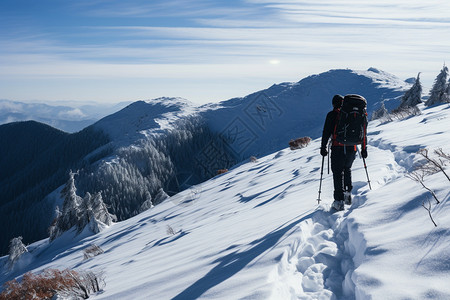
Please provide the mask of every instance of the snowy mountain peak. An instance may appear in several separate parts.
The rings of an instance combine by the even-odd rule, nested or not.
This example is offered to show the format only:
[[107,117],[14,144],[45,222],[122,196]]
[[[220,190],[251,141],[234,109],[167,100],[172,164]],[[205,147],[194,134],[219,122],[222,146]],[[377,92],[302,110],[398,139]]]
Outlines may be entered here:
[[164,105],[169,107],[172,106],[180,106],[178,107],[192,106],[192,107],[196,106],[194,103],[184,98],[178,97],[161,97],[157,98],[148,100],[145,100],[146,103],[151,104],[159,104]]
[[199,114],[205,118],[212,129],[217,132],[232,133],[233,129],[239,130],[242,134],[240,143],[234,143],[230,146],[241,158],[247,158],[252,155],[258,156],[268,154],[287,145],[289,140],[303,136],[318,137],[323,129],[323,121],[327,113],[332,109],[331,100],[334,94],[361,94],[368,100],[368,116],[383,103],[389,109],[396,108],[400,103],[399,99],[410,85],[393,75],[379,70],[371,69],[367,71],[355,71],[348,69],[335,69],[315,75],[309,76],[296,83],[285,83],[273,85],[269,88],[249,95],[242,98],[235,98],[210,107]]
[[386,88],[403,91],[409,87],[411,87],[409,83],[402,80],[396,76],[387,72],[374,68],[370,68],[366,71],[352,71],[356,74],[360,75],[365,76],[372,79],[375,85],[376,83],[381,88]]
[[102,130],[109,135],[113,141],[121,143],[129,143],[140,139],[149,134],[154,134],[166,129],[170,129],[172,124],[181,118],[196,112],[195,106],[184,98],[171,98],[163,97],[155,99],[142,101],[137,101],[132,103],[123,109],[102,119],[93,126]]

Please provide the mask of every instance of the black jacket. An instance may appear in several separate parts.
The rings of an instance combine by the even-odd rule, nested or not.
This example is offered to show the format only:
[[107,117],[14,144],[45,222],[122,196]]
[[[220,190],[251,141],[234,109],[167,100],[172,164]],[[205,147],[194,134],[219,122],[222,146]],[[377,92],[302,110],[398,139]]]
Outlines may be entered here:
[[324,126],[322,135],[321,148],[326,148],[329,138],[333,135],[339,111],[338,109],[334,109],[327,114]]

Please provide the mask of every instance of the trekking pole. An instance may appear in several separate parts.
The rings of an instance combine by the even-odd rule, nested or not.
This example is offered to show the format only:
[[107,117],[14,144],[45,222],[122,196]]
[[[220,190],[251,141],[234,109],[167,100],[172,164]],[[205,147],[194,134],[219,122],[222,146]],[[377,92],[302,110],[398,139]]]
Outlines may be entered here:
[[365,159],[363,156],[363,161],[366,174],[368,182],[368,183],[370,190],[372,190],[370,181],[368,172]]
[[330,174],[330,158],[331,154],[330,156],[331,140],[329,144],[328,142],[328,155],[329,153],[328,158],[328,174]]
[[320,200],[321,190],[322,182],[323,174],[323,170],[325,157],[323,155],[322,158],[321,172],[320,181],[318,196],[318,200],[317,198],[318,204],[320,204],[321,198]]

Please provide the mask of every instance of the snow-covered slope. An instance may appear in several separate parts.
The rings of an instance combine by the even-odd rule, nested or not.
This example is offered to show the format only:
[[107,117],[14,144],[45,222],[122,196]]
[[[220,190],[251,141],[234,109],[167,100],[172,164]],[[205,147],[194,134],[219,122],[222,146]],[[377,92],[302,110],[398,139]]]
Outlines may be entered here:
[[102,192],[106,203],[111,206],[111,212],[117,215],[120,220],[131,217],[138,212],[142,203],[155,196],[161,188],[179,191],[187,179],[190,185],[199,183],[214,176],[218,169],[230,168],[234,164],[253,156],[260,157],[285,148],[291,139],[305,136],[316,137],[320,136],[325,116],[331,106],[331,99],[335,93],[345,94],[356,93],[364,95],[369,101],[368,113],[381,102],[397,102],[404,89],[410,85],[400,80],[393,75],[372,68],[366,71],[333,70],[303,79],[297,83],[283,83],[244,97],[198,107],[181,98],[162,98],[132,103],[122,110],[100,120],[93,127],[101,130],[109,136],[111,142],[97,152],[105,151],[111,156],[105,157],[95,156],[99,161],[79,173],[78,179],[80,194]]
[[[252,155],[259,156],[265,155],[286,147],[289,140],[304,136],[317,137],[321,135],[324,119],[331,107],[331,99],[336,94],[361,94],[368,100],[368,116],[383,103],[389,110],[395,108],[400,104],[399,99],[410,85],[392,74],[373,68],[363,71],[355,71],[347,69],[332,70],[305,78],[296,83],[282,83],[244,97],[233,99],[209,106],[212,109],[200,114],[206,118],[212,129],[231,137],[230,148],[240,157],[247,158]],[[203,109],[209,107],[204,105]]]
[[130,104],[121,110],[102,119],[94,124],[94,128],[100,129],[110,136],[113,142],[120,145],[128,145],[155,133],[159,133],[163,131],[174,127],[173,123],[185,117],[190,116],[196,112],[196,106],[187,100],[182,98],[172,98],[165,97],[144,101],[138,101]]
[[[418,159],[417,150],[424,147],[431,149],[441,148],[448,153],[450,149],[450,110],[447,104],[423,110],[423,114],[405,120],[382,124],[378,120],[369,124],[369,155],[367,161],[372,187],[369,191],[362,161],[357,159],[353,165],[354,203],[346,211],[332,214],[327,211],[332,201],[332,178],[325,171],[321,206],[316,201],[319,184],[321,157],[318,153],[319,140],[315,140],[306,148],[294,151],[284,149],[261,158],[256,162],[245,163],[228,172],[176,195],[157,206],[128,220],[113,225],[95,236],[80,236],[73,241],[64,237],[50,244],[45,240],[29,246],[29,251],[10,273],[3,267],[0,281],[4,282],[29,270],[36,272],[45,268],[70,268],[101,271],[105,274],[106,286],[103,292],[91,297],[95,299],[385,299],[450,299],[450,257],[448,249],[450,221],[449,183],[442,172],[427,176],[425,182],[435,193],[442,203],[432,205],[431,212],[438,226],[434,227],[426,210],[420,205],[432,197],[420,185],[404,176]],[[88,260],[83,260],[83,249],[93,243],[101,247],[105,252]]]
[[262,156],[284,148],[291,139],[303,136],[318,137],[321,133],[323,120],[331,107],[331,100],[334,94],[349,94],[354,93],[364,95],[368,101],[368,110],[369,116],[383,101],[388,109],[396,108],[403,93],[411,85],[391,74],[374,68],[363,71],[355,71],[347,69],[332,70],[305,78],[296,83],[283,83],[274,85],[265,90],[259,91],[242,98],[236,98],[218,103],[212,103],[199,107],[182,98],[160,98],[151,100],[135,102],[118,112],[108,116],[97,122],[94,126],[106,132],[116,145],[125,146],[135,144],[141,139],[151,138],[155,133],[160,133],[167,129],[172,129],[177,120],[193,116],[200,117],[209,127],[213,132],[220,133],[227,139],[229,148],[236,156],[245,159],[251,156]]

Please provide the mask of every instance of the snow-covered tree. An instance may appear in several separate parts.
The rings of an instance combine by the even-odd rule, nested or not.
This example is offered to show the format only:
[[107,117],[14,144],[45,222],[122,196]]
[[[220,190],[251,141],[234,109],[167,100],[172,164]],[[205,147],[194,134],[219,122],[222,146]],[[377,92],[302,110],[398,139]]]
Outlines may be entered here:
[[81,197],[76,194],[76,189],[74,177],[76,173],[70,171],[69,175],[69,179],[64,187],[61,191],[61,196],[64,200],[62,210],[59,216],[57,215],[56,221],[54,225],[50,228],[50,239],[51,241],[64,232],[70,230],[73,226],[77,225],[80,217],[80,205],[82,201]]
[[447,87],[445,91],[443,101],[449,103],[450,103],[450,77],[449,80],[447,84]]
[[9,250],[9,254],[8,258],[9,266],[12,267],[22,254],[28,251],[24,244],[22,243],[22,239],[23,239],[20,235],[19,237],[13,238],[10,242]]
[[374,120],[384,118],[389,118],[389,113],[385,107],[384,103],[382,103],[380,108],[373,112],[372,115],[371,119]]
[[76,194],[76,189],[74,177],[76,173],[70,171],[69,175],[69,179],[65,186],[61,191],[61,195],[64,200],[61,215],[59,219],[59,227],[62,231],[66,231],[78,223],[79,218],[80,214],[80,205],[82,201],[81,197]]
[[102,223],[108,226],[111,225],[115,217],[109,213],[107,207],[102,198],[101,193],[102,192],[97,192],[92,198],[92,204],[91,208],[93,216],[94,216],[94,220]]
[[48,230],[50,239],[51,240],[55,239],[53,238],[60,235],[59,229],[57,225],[58,223],[58,221],[61,216],[61,212],[58,205],[57,207],[56,205],[55,212],[55,216],[54,220]]
[[76,225],[79,233],[80,232],[81,232],[87,224],[91,221],[92,217],[92,197],[90,193],[88,192],[87,191],[81,202],[79,206],[79,214],[78,219]]
[[113,220],[115,220],[115,216],[109,214],[106,204],[104,203],[100,191],[92,196],[88,191],[83,198],[79,197],[76,193],[76,189],[74,177],[74,173],[70,172],[68,181],[63,189],[62,188],[61,194],[64,200],[62,213],[57,211],[56,221],[50,228],[50,240],[53,240],[64,232],[75,226],[80,233],[87,225],[94,233],[98,233],[103,228],[112,224]]
[[149,192],[147,192],[147,196],[145,201],[142,204],[139,209],[139,212],[142,212],[147,210],[153,207],[154,206],[152,200],[152,198]]
[[427,106],[429,106],[449,101],[447,92],[449,88],[448,87],[449,83],[447,81],[449,76],[449,72],[447,66],[444,65],[441,71],[437,77],[436,78],[433,86],[430,92],[430,94],[429,98],[425,104]]
[[406,91],[401,100],[400,108],[412,107],[422,102],[421,98],[422,90],[422,86],[420,80],[420,72],[419,72],[415,81],[412,87],[407,91]]
[[157,193],[154,200],[154,204],[156,205],[163,202],[165,200],[169,198],[169,195],[161,188],[160,188]]

